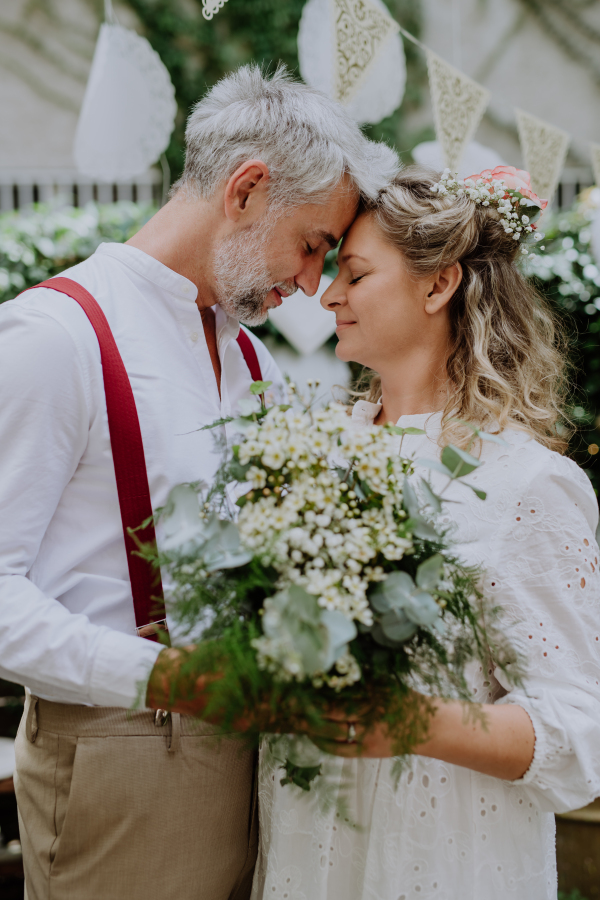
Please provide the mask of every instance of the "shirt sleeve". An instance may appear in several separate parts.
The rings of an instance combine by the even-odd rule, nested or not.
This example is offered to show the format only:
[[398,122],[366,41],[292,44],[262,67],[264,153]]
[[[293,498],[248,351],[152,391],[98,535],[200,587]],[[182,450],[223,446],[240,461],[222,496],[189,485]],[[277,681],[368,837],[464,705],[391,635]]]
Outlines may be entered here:
[[598,519],[598,505],[588,478],[572,461],[552,454],[552,459],[507,504],[498,537],[494,568],[486,575],[512,626],[508,635],[524,661],[525,673],[522,685],[513,689],[498,669],[495,676],[509,693],[497,702],[517,704],[528,712],[535,731],[534,759],[524,777],[510,784],[521,785],[540,809],[557,812],[583,807],[600,795],[600,600],[599,553],[595,535]]
[[102,626],[92,625],[86,615],[70,613],[57,598],[45,595],[29,577],[46,530],[86,448],[90,418],[90,397],[84,369],[74,340],[58,321],[31,305],[18,300],[2,306],[0,321],[0,382],[2,389],[0,416],[0,677],[28,686],[32,692],[61,702],[129,707],[138,701],[161,646]]

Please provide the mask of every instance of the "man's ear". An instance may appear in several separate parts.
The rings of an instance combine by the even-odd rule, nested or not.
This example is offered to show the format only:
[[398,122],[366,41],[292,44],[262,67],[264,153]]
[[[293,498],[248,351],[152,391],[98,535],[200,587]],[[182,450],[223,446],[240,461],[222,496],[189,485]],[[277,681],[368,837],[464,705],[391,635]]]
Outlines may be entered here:
[[269,168],[260,160],[250,160],[240,165],[230,178],[225,188],[224,199],[224,210],[226,217],[232,221],[237,222],[243,217],[250,225],[266,211],[269,176]]
[[460,261],[440,271],[426,283],[425,311],[432,315],[438,312],[446,306],[454,295],[462,280],[463,272]]

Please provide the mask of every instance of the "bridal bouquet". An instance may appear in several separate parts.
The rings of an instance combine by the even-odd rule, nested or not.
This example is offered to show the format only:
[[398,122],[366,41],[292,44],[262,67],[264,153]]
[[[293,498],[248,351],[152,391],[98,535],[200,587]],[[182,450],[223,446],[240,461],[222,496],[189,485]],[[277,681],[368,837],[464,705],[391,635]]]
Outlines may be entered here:
[[[281,405],[268,408],[257,398],[233,424],[240,437],[228,451],[223,444],[223,462],[212,490],[186,484],[175,488],[160,515],[164,535],[156,562],[168,570],[172,583],[170,611],[192,636],[202,624],[202,638],[185,663],[187,672],[220,673],[210,681],[207,718],[219,721],[226,731],[244,719],[251,739],[267,731],[289,781],[307,789],[320,771],[320,752],[305,734],[318,734],[331,710],[360,715],[366,727],[383,720],[396,740],[398,754],[409,751],[427,732],[427,714],[412,702],[416,690],[470,700],[463,672],[471,658],[509,668],[514,659],[507,643],[492,625],[493,611],[483,608],[477,572],[467,568],[454,557],[450,539],[435,522],[444,502],[427,481],[413,477],[414,462],[398,454],[398,436],[423,432],[391,426],[354,429],[344,407],[335,404],[318,411]],[[480,462],[464,450],[448,445],[439,460],[427,464],[444,472],[449,483],[472,472]],[[269,384],[257,381],[252,392],[262,393]],[[473,429],[473,439],[497,439]]]

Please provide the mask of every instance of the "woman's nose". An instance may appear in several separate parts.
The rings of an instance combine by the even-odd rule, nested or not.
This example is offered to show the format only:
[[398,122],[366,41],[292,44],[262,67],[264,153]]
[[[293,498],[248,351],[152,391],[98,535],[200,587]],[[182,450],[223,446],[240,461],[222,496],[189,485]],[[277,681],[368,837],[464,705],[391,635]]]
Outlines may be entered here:
[[332,311],[338,306],[342,305],[345,301],[345,293],[338,274],[336,278],[323,294],[321,297],[320,302],[324,309]]

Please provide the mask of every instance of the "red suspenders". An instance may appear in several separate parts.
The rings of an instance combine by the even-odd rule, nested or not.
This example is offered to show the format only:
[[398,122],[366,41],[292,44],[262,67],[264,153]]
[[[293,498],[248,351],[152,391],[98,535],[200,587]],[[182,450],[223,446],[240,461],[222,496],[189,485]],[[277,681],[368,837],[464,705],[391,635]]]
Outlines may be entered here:
[[[166,616],[160,572],[134,553],[136,545],[127,529],[137,529],[149,518],[150,522],[145,528],[136,531],[139,541],[156,545],[155,529],[151,518],[153,514],[143,446],[136,406],[129,378],[105,315],[92,295],[78,283],[65,277],[56,277],[35,286],[50,288],[70,296],[81,306],[95,330],[100,348],[110,436],[136,621],[137,631],[140,636],[157,641],[157,630],[166,630]],[[254,346],[246,333],[240,330],[238,341],[253,381],[262,380],[262,374]]]

